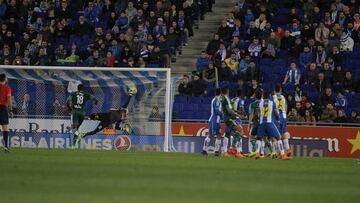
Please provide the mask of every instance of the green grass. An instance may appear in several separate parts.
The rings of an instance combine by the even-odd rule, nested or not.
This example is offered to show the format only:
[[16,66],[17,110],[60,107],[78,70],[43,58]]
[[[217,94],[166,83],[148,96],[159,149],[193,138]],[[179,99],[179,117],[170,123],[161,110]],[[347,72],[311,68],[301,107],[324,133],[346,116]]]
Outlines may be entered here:
[[129,153],[121,153],[113,151],[99,151],[41,150],[14,150],[9,154],[0,153],[0,202],[9,203],[15,202],[28,203],[76,202],[97,203],[119,202],[134,203],[157,203],[161,202],[172,203],[253,202],[302,202],[342,202],[347,203],[358,202],[360,197],[360,164],[357,160],[349,159],[337,159],[297,158],[291,161],[286,161],[265,159],[259,160],[248,159],[238,160],[234,158],[216,158],[212,156],[206,157],[196,154],[135,152]]

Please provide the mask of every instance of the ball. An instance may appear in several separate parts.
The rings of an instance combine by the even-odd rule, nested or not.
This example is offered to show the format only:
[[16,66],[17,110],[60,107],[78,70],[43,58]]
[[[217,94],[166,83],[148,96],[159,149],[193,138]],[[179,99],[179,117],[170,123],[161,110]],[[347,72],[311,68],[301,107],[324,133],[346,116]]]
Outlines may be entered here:
[[130,95],[135,95],[137,93],[137,89],[135,85],[131,85],[127,86],[127,93]]

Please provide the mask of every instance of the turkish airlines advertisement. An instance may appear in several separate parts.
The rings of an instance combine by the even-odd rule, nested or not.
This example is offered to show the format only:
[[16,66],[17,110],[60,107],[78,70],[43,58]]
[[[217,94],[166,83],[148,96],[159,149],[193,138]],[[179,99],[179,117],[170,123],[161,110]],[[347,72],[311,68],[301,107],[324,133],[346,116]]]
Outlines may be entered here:
[[[360,158],[360,128],[354,127],[340,127],[318,126],[288,126],[288,132],[290,133],[293,140],[323,140],[327,142],[327,150],[326,157],[339,157],[356,158]],[[203,137],[208,134],[207,123],[193,123],[177,122],[172,124],[172,130],[173,136],[188,136]],[[248,134],[248,125],[243,125],[246,135]],[[222,130],[226,129],[222,125]]]

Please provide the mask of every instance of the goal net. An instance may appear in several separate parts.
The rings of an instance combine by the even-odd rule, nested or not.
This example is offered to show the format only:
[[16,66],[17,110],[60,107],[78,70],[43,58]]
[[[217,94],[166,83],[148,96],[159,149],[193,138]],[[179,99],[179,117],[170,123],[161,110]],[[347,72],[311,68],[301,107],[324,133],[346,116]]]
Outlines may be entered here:
[[[92,94],[99,101],[97,105],[90,101],[86,103],[86,118],[93,113],[104,113],[114,108],[119,109],[124,105],[130,96],[129,91],[136,92],[131,96],[125,121],[120,124],[121,130],[116,130],[114,125],[107,126],[104,130],[94,135],[85,137],[76,148],[86,149],[128,150],[145,151],[172,151],[171,126],[171,76],[170,69],[146,68],[111,68],[67,67],[40,67],[16,66],[0,66],[0,73],[6,74],[9,84],[13,92],[14,119],[10,119],[10,147],[52,148],[68,148],[73,138],[71,128],[70,112],[66,105],[67,99],[72,92],[77,90],[78,84],[83,84],[85,92]],[[98,120],[85,119],[79,129],[82,134],[94,130],[99,124]]]

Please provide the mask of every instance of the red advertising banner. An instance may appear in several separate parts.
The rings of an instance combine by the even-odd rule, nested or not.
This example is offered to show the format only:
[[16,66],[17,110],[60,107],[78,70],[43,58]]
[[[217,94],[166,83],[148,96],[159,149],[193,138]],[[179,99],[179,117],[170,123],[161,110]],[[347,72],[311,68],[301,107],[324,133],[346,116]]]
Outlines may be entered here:
[[[328,143],[328,148],[327,157],[332,157],[360,158],[360,128],[352,127],[340,127],[318,126],[288,126],[288,131],[291,135],[292,139],[322,140],[326,140]],[[207,123],[196,123],[174,122],[172,125],[172,130],[173,136],[205,136],[208,134]],[[247,135],[247,125],[244,125],[244,129]],[[224,129],[224,126],[221,127]]]

